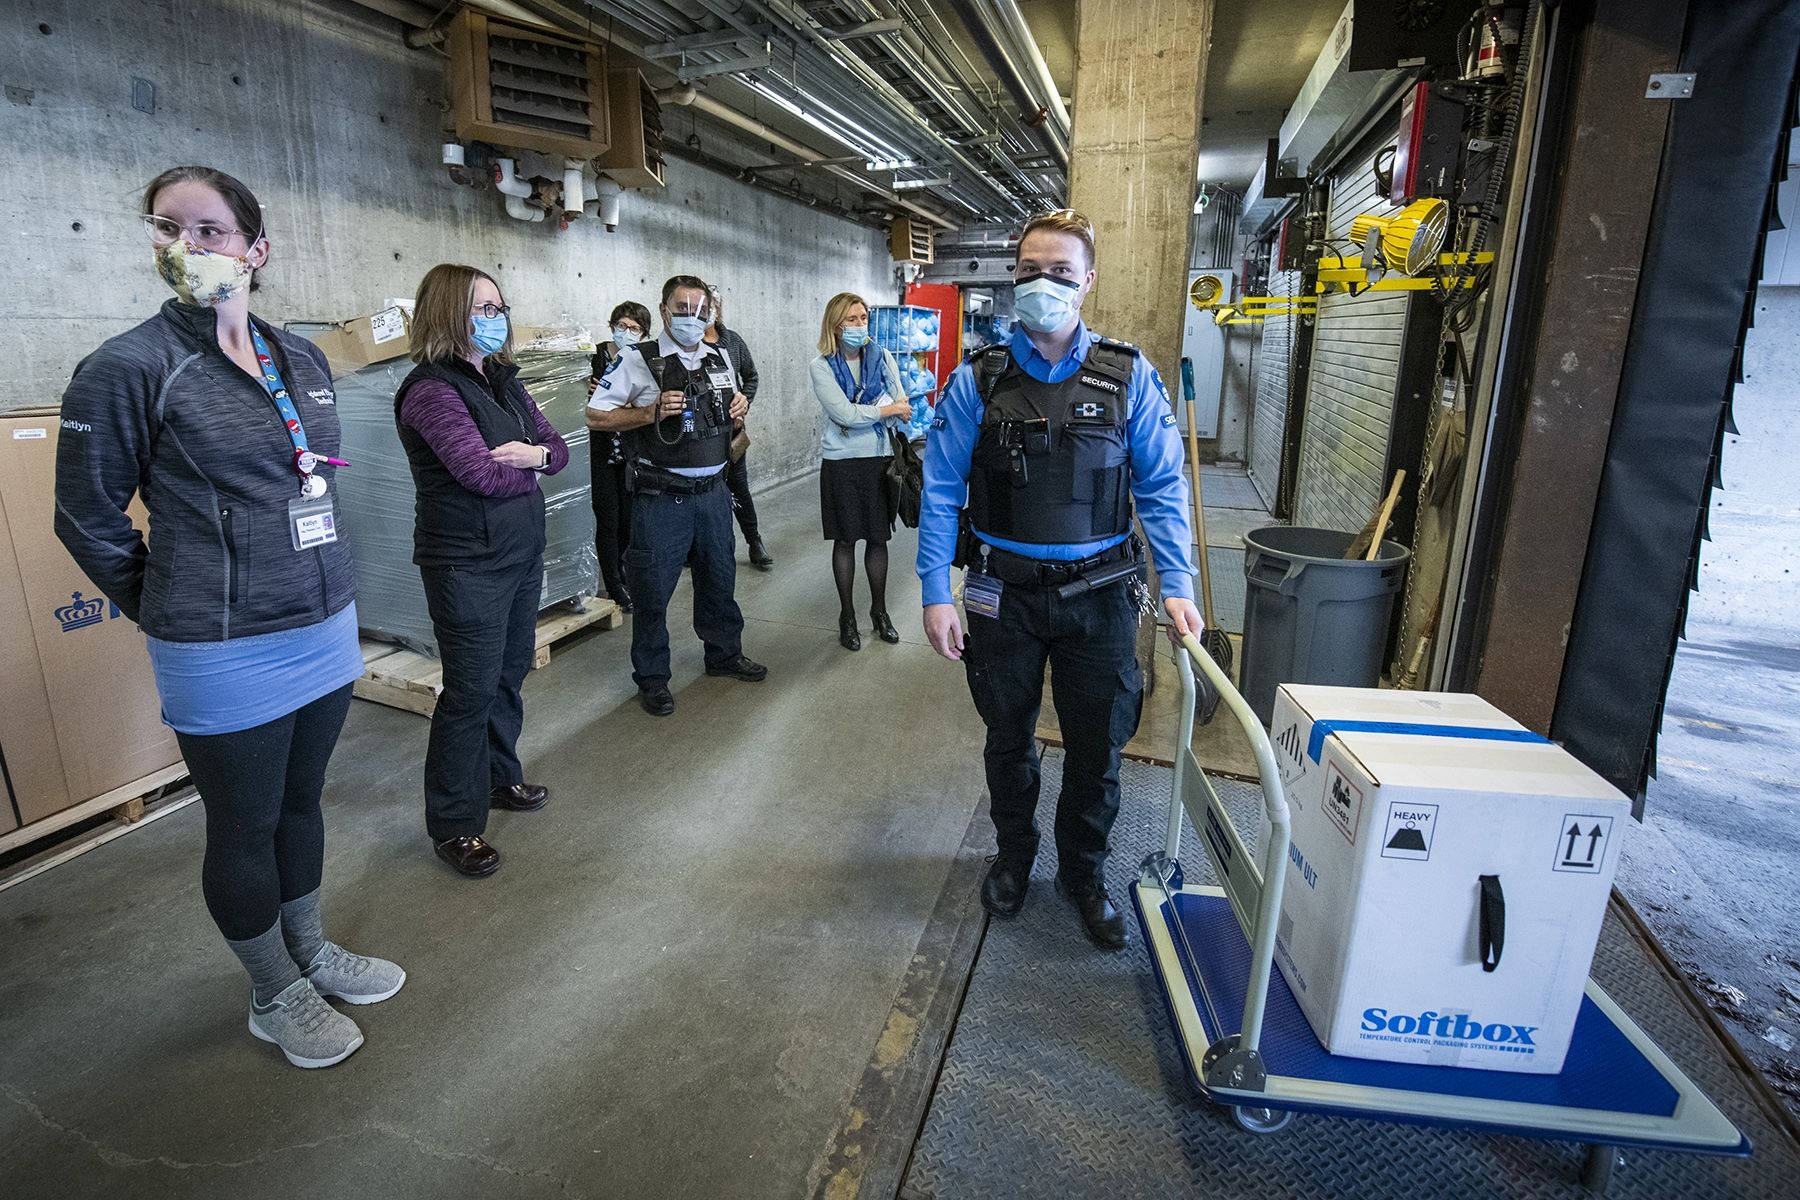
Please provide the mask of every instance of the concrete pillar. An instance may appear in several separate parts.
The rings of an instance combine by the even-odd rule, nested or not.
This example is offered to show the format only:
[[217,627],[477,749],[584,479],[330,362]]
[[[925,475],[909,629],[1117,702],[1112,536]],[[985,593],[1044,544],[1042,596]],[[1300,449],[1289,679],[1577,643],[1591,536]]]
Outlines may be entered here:
[[[1070,205],[1093,222],[1099,267],[1095,286],[1083,306],[1083,318],[1094,331],[1137,344],[1163,375],[1173,397],[1179,398],[1179,364],[1196,189],[1197,148],[1214,0],[1078,0],[1075,87],[1071,149]],[[1167,658],[1167,646],[1156,647],[1156,621],[1145,621],[1139,630],[1139,653],[1151,690],[1159,683],[1158,657]]]
[[1084,305],[1084,319],[1097,331],[1140,345],[1169,382],[1178,379],[1204,79],[1211,33],[1214,0],[1079,0],[1071,160],[1071,205],[1093,221],[1099,255],[1098,282]]

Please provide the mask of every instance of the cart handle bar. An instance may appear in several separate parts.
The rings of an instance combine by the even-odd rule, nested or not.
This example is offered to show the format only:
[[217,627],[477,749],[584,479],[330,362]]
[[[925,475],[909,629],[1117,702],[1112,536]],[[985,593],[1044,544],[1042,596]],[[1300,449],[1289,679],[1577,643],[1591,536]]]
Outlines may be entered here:
[[1184,749],[1190,744],[1195,691],[1192,675],[1192,663],[1198,663],[1202,672],[1219,692],[1223,701],[1245,732],[1257,763],[1259,778],[1264,797],[1266,814],[1285,839],[1288,829],[1290,813],[1281,784],[1281,777],[1267,733],[1255,712],[1193,634],[1183,634],[1182,645],[1190,662],[1182,662],[1183,705],[1182,724],[1187,727],[1182,745]]

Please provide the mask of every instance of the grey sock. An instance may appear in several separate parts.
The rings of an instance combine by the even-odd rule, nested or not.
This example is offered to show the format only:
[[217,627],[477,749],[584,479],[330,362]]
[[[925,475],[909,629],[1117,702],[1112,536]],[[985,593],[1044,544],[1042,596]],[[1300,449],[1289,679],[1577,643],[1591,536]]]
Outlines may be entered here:
[[311,893],[280,905],[280,925],[287,949],[295,962],[302,970],[312,962],[324,945],[320,907],[320,889],[315,889]]
[[280,920],[265,932],[252,938],[239,941],[227,939],[227,944],[242,962],[253,982],[253,1004],[266,1006],[285,989],[301,978],[300,973],[283,939]]

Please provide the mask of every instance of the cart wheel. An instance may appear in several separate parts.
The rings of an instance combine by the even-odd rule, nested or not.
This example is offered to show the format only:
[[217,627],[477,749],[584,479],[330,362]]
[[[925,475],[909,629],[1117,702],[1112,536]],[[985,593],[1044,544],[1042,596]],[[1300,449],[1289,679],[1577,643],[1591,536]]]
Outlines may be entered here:
[[1287,1110],[1277,1110],[1264,1107],[1234,1106],[1232,1110],[1233,1118],[1240,1127],[1249,1132],[1260,1134],[1272,1134],[1278,1132],[1291,1123],[1294,1114]]

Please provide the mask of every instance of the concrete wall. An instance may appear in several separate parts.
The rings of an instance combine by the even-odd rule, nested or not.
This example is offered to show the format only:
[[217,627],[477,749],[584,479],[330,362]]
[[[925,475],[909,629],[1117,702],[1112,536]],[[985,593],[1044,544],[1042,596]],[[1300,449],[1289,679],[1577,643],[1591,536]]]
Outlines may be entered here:
[[[824,302],[836,290],[855,290],[880,303],[894,290],[880,232],[822,214],[681,161],[671,161],[665,191],[627,194],[618,233],[583,220],[566,232],[507,219],[496,194],[455,186],[437,163],[445,125],[441,53],[405,49],[396,23],[340,0],[150,0],[96,5],[74,0],[4,5],[0,23],[0,223],[8,232],[10,310],[20,322],[0,363],[0,411],[56,401],[78,360],[101,341],[150,315],[168,294],[154,274],[136,213],[141,186],[166,166],[192,161],[215,165],[246,181],[265,205],[274,255],[254,307],[271,321],[328,320],[366,313],[389,297],[410,296],[427,268],[443,260],[464,261],[494,272],[522,323],[549,324],[566,315],[599,329],[614,303],[633,298],[655,308],[663,278],[681,270],[722,284],[729,316],[755,353],[764,383],[754,417],[753,481],[760,487],[815,466],[820,415],[805,382]],[[155,85],[155,112],[133,110],[133,78]]]

